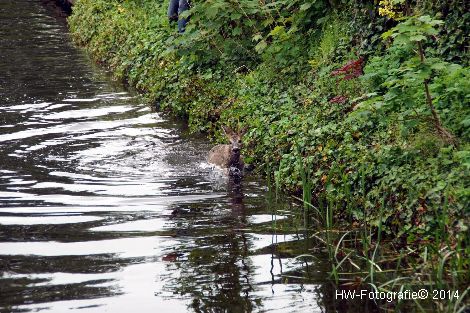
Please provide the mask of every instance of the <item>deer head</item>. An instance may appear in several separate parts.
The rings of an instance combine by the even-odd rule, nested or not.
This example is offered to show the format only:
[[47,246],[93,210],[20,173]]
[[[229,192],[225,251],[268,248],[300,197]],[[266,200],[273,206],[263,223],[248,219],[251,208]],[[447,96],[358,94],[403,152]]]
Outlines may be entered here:
[[231,145],[231,149],[233,153],[240,153],[240,151],[242,147],[242,139],[247,130],[247,128],[246,127],[236,132],[231,129],[231,128],[226,126],[222,126],[222,128],[226,136],[229,140]]

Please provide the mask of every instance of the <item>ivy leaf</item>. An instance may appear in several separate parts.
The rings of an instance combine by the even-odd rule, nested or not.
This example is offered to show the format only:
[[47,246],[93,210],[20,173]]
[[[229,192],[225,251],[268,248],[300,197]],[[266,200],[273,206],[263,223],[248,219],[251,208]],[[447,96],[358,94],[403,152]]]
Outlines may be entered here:
[[255,47],[255,50],[259,53],[261,53],[267,46],[267,42],[265,40],[261,40]]
[[305,11],[309,9],[311,7],[312,3],[304,3],[304,4],[300,6],[300,11]]
[[285,30],[284,26],[279,25],[275,27],[269,34],[269,35],[274,36],[276,36],[277,35],[285,32]]
[[466,119],[462,121],[461,120],[461,124],[465,127],[469,127],[470,125],[470,118],[468,118]]
[[237,20],[241,18],[242,16],[243,15],[237,12],[233,12],[235,13],[232,13],[230,17],[231,17],[232,20]]
[[232,31],[232,35],[237,36],[235,35],[240,35],[242,33],[242,29],[239,27],[235,27]]
[[294,25],[289,29],[288,34],[291,34],[297,32],[299,30],[297,26]]
[[266,27],[272,24],[273,22],[274,24],[274,20],[272,18],[269,18],[265,19],[262,23],[262,24],[265,28]]
[[209,6],[206,10],[206,14],[208,18],[215,18],[217,16],[219,9],[219,7],[215,6]]
[[212,73],[208,72],[210,73],[206,73],[202,75],[203,78],[207,80],[209,80],[213,78],[213,77]]
[[259,41],[264,37],[260,34],[257,34],[252,37],[252,41],[258,42]]

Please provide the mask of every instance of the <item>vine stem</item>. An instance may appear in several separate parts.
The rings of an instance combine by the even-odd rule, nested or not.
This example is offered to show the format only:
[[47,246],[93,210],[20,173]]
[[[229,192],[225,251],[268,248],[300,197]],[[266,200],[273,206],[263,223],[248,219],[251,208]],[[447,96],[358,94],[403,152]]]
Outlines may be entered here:
[[[433,100],[429,88],[429,79],[424,79],[424,86],[427,104],[431,111],[433,117],[433,121],[438,132],[444,139],[452,144],[452,145],[457,146],[457,142],[454,136],[448,131],[443,127],[439,116],[433,104]],[[418,51],[420,58],[421,63],[425,63],[425,56],[423,47],[422,42],[418,41]]]

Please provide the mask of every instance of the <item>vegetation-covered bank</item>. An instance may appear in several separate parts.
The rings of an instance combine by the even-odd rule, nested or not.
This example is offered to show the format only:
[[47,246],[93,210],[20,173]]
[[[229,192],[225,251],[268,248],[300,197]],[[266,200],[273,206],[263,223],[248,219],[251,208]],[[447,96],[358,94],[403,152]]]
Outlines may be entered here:
[[[338,282],[341,272],[368,268],[361,280],[381,289],[418,283],[465,292],[470,278],[470,245],[468,233],[470,200],[470,77],[468,51],[470,17],[467,1],[407,1],[403,0],[359,1],[334,1],[280,0],[276,1],[232,0],[193,1],[186,33],[179,34],[166,16],[167,3],[148,0],[131,1],[115,0],[77,0],[69,21],[75,41],[84,46],[97,61],[112,69],[116,77],[143,91],[150,101],[160,108],[187,119],[192,130],[205,132],[221,140],[219,125],[248,126],[245,151],[246,159],[271,178],[277,186],[302,194],[306,210],[328,230],[319,237],[331,246],[332,274]],[[392,283],[381,285],[375,282],[376,271],[392,273],[387,278]],[[450,299],[456,308],[463,303],[461,298]],[[332,231],[343,228],[348,225],[349,232]]]

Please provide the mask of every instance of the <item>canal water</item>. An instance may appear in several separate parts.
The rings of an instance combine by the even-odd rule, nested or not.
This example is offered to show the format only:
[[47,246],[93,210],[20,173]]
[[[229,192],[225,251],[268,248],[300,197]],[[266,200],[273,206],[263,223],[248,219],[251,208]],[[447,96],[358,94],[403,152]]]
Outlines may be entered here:
[[[268,189],[261,179],[249,175],[240,184],[230,181],[204,161],[211,146],[205,138],[189,134],[183,124],[155,112],[134,93],[115,82],[101,69],[95,67],[83,51],[72,45],[65,21],[38,0],[0,0],[0,312],[313,312],[338,311],[329,304],[334,294],[327,281],[328,264],[319,261],[306,264],[293,256],[310,251],[302,233],[284,233],[271,230],[297,214],[295,205],[274,203]],[[297,253],[289,253],[289,244],[281,254],[277,248],[286,243],[297,243]],[[314,283],[302,278],[308,272],[317,277]]]

